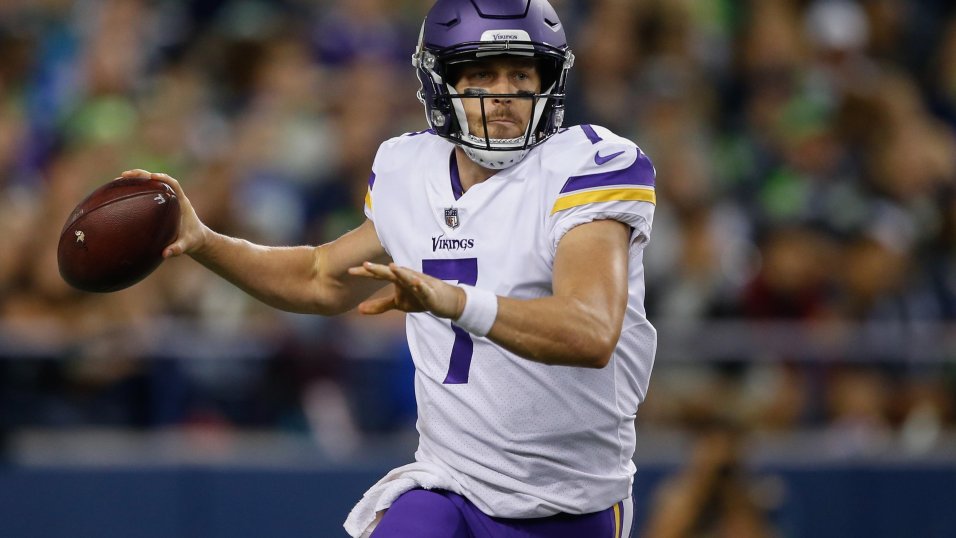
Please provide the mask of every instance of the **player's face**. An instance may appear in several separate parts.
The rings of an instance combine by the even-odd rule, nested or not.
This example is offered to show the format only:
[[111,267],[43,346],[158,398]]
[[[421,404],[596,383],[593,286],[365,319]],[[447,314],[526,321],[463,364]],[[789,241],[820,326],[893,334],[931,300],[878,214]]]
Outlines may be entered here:
[[[541,92],[541,78],[535,61],[531,59],[513,58],[497,58],[466,63],[461,69],[455,89],[460,94],[511,94],[526,93],[530,97],[504,98],[484,98],[484,106],[488,129],[487,135],[491,138],[510,139],[524,136],[532,115],[533,102],[531,95]],[[481,137],[486,135],[481,112],[481,98],[463,98],[462,101],[468,122],[469,132]]]

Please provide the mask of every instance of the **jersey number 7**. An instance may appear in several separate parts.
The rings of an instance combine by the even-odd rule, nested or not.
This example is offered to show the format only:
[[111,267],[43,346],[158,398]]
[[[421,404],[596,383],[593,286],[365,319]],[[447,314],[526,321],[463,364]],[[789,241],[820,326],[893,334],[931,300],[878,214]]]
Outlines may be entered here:
[[[478,272],[478,258],[464,258],[462,259],[427,259],[422,261],[422,272],[433,277],[443,280],[456,281],[461,284],[474,286],[477,282]],[[468,332],[452,323],[451,328],[455,336],[450,358],[449,368],[443,384],[462,384],[467,383],[473,351],[473,340]]]

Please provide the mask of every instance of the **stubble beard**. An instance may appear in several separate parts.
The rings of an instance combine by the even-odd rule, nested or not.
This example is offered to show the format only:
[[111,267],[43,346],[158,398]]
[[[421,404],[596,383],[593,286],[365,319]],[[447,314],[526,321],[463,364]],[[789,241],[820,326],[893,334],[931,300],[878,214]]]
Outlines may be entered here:
[[[487,111],[488,133],[488,138],[493,139],[513,139],[525,136],[528,123],[530,120],[530,103],[527,104],[529,119],[520,118],[514,107],[509,107],[505,109],[493,111]],[[471,121],[469,126],[470,132],[479,137],[485,137],[485,132],[484,125],[481,119],[479,110],[477,114],[478,117]],[[514,123],[505,124],[492,122],[501,119],[505,119]]]

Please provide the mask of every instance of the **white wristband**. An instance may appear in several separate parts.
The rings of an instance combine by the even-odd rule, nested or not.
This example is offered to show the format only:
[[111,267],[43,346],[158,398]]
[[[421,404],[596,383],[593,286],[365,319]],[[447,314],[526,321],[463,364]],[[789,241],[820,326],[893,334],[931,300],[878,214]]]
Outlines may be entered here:
[[482,337],[488,334],[492,327],[497,316],[498,304],[497,297],[493,292],[466,285],[460,285],[466,296],[466,301],[461,316],[454,323],[472,334]]

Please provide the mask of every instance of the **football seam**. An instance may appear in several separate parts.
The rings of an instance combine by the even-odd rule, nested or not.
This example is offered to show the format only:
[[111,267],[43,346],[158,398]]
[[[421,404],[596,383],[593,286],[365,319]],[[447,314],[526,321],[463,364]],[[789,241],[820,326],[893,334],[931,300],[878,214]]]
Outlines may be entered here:
[[[137,192],[129,194],[103,202],[96,206],[78,215],[70,220],[65,226],[63,230],[64,232],[76,222],[81,217],[88,215],[101,208],[107,205],[138,196],[149,195],[154,194],[150,192]],[[158,194],[164,194],[168,196],[172,199],[176,199],[175,194],[158,191],[154,191]]]

